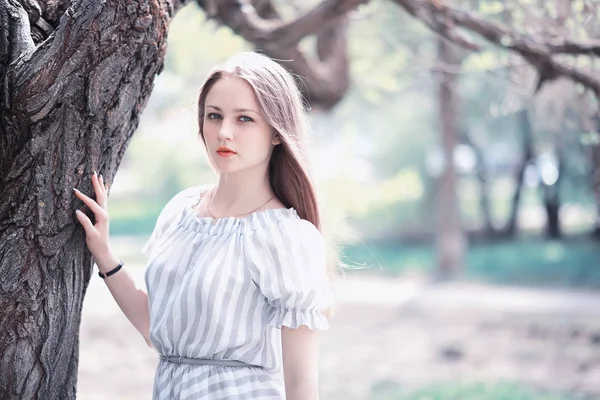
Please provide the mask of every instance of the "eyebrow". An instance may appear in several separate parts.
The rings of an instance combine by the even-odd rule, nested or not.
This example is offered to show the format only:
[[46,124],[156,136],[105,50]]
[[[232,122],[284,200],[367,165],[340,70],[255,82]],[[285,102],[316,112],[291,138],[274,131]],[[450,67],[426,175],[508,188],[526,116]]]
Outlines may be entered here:
[[[237,108],[232,111],[237,112],[252,112],[256,114],[260,114],[256,111],[251,109]],[[222,112],[222,110],[220,107],[211,105],[206,105],[206,107],[209,107]]]

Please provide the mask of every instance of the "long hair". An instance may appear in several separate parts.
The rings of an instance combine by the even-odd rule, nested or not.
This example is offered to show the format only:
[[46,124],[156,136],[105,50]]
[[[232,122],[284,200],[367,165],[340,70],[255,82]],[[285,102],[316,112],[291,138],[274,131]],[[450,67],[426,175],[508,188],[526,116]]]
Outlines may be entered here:
[[321,222],[315,189],[309,173],[307,158],[307,149],[309,138],[309,126],[301,94],[291,74],[280,65],[266,56],[252,52],[242,52],[211,70],[201,88],[198,103],[199,124],[200,134],[204,143],[203,121],[205,116],[204,108],[208,93],[213,85],[224,76],[231,76],[243,79],[251,86],[258,100],[262,115],[282,141],[273,150],[269,164],[269,179],[273,192],[288,208],[293,207],[301,218],[310,221],[321,232]]

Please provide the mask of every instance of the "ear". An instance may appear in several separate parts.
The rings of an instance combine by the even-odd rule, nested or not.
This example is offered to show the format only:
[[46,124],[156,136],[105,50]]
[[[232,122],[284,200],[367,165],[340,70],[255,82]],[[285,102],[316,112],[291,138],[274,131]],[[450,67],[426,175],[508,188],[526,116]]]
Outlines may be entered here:
[[273,145],[277,145],[281,144],[281,138],[279,134],[275,133],[273,136],[272,143]]

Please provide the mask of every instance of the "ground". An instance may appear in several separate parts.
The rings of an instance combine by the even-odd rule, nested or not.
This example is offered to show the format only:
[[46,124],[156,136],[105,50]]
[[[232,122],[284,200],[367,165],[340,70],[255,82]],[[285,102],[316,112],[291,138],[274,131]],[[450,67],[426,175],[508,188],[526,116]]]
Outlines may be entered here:
[[[494,286],[467,282],[431,283],[418,277],[395,278],[361,275],[347,277],[338,284],[339,307],[331,320],[331,329],[322,335],[320,387],[322,399],[369,400],[382,398],[397,388],[408,389],[442,381],[481,382],[515,381],[533,388],[579,398],[600,399],[600,293],[589,291],[545,290]],[[150,399],[157,357],[121,313],[101,279],[95,275],[86,296],[81,332],[78,398],[86,400],[106,400]],[[142,282],[143,268],[129,267],[136,278]]]

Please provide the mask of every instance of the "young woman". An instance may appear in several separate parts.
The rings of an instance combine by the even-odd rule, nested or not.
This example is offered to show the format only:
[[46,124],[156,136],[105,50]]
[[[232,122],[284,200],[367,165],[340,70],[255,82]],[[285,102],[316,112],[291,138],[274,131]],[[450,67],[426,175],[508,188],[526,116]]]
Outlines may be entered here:
[[241,53],[212,70],[201,89],[198,106],[200,134],[210,160],[219,177],[216,186],[201,186],[185,189],[169,201],[159,216],[156,227],[144,249],[150,258],[145,277],[147,293],[137,287],[109,246],[108,236],[107,189],[102,176],[92,175],[95,200],[76,190],[76,195],[95,213],[95,225],[79,210],[75,213],[86,232],[87,245],[111,293],[127,317],[160,356],[155,378],[153,399],[181,399],[265,399],[312,400],[318,398],[318,351],[317,330],[329,328],[326,313],[334,301],[326,266],[326,244],[320,232],[319,212],[314,189],[306,167],[305,153],[308,131],[302,98],[291,75],[277,63],[257,53]]

